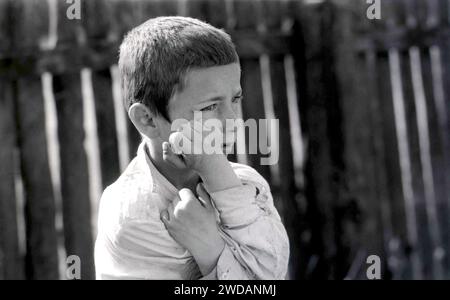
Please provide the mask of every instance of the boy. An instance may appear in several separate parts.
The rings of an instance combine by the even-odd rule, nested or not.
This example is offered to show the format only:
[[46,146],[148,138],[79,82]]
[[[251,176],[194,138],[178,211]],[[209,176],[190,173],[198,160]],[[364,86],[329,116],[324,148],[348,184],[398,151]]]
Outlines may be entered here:
[[[129,117],[143,138],[136,156],[118,180],[104,191],[100,204],[98,234],[95,249],[97,279],[284,279],[287,269],[289,245],[286,233],[274,205],[268,184],[255,170],[247,166],[228,162],[224,153],[208,154],[175,153],[175,145],[168,143],[172,131],[171,122],[182,119],[192,122],[194,114],[201,112],[203,120],[217,119],[224,125],[227,119],[235,119],[241,96],[239,59],[229,35],[210,25],[195,19],[183,17],[159,17],[145,22],[128,33],[120,48],[119,67],[125,104]],[[221,144],[224,152],[228,151],[234,142],[227,139]],[[223,136],[230,137],[230,129],[224,127]]]

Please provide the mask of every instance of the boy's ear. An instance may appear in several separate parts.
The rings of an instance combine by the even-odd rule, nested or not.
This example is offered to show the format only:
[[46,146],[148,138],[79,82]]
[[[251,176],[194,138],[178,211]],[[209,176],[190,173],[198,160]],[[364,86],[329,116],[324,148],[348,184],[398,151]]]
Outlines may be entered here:
[[156,124],[154,114],[144,105],[140,103],[135,103],[130,106],[128,113],[130,119],[139,132],[151,139],[159,137],[159,131]]

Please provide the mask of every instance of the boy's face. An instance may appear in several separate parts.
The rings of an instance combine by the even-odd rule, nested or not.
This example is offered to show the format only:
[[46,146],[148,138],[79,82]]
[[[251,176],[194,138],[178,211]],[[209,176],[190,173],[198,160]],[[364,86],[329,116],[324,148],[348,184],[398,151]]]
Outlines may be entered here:
[[[241,72],[239,63],[228,64],[228,65],[205,68],[194,69],[188,72],[185,76],[185,85],[183,90],[175,93],[169,101],[168,110],[170,118],[172,122],[178,119],[193,120],[194,116],[194,112],[201,112],[203,121],[214,118],[220,120],[224,127],[226,119],[237,119],[242,93],[240,82]],[[171,131],[171,124],[168,122],[160,122],[160,139],[167,141]]]

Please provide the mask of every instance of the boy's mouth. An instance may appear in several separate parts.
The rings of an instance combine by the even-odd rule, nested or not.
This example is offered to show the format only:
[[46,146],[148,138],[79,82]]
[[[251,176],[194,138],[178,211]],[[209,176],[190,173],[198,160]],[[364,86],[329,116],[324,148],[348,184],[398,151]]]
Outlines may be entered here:
[[225,154],[231,153],[234,143],[223,143],[222,145],[222,149]]

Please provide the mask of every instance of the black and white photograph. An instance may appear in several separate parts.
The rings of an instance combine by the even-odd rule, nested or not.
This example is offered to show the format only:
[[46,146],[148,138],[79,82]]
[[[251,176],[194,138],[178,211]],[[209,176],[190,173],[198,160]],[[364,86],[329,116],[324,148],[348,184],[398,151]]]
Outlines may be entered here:
[[163,280],[172,284],[158,286],[174,296],[253,295],[275,296],[283,293],[281,281],[304,280],[450,280],[450,0],[0,0],[0,280]]

